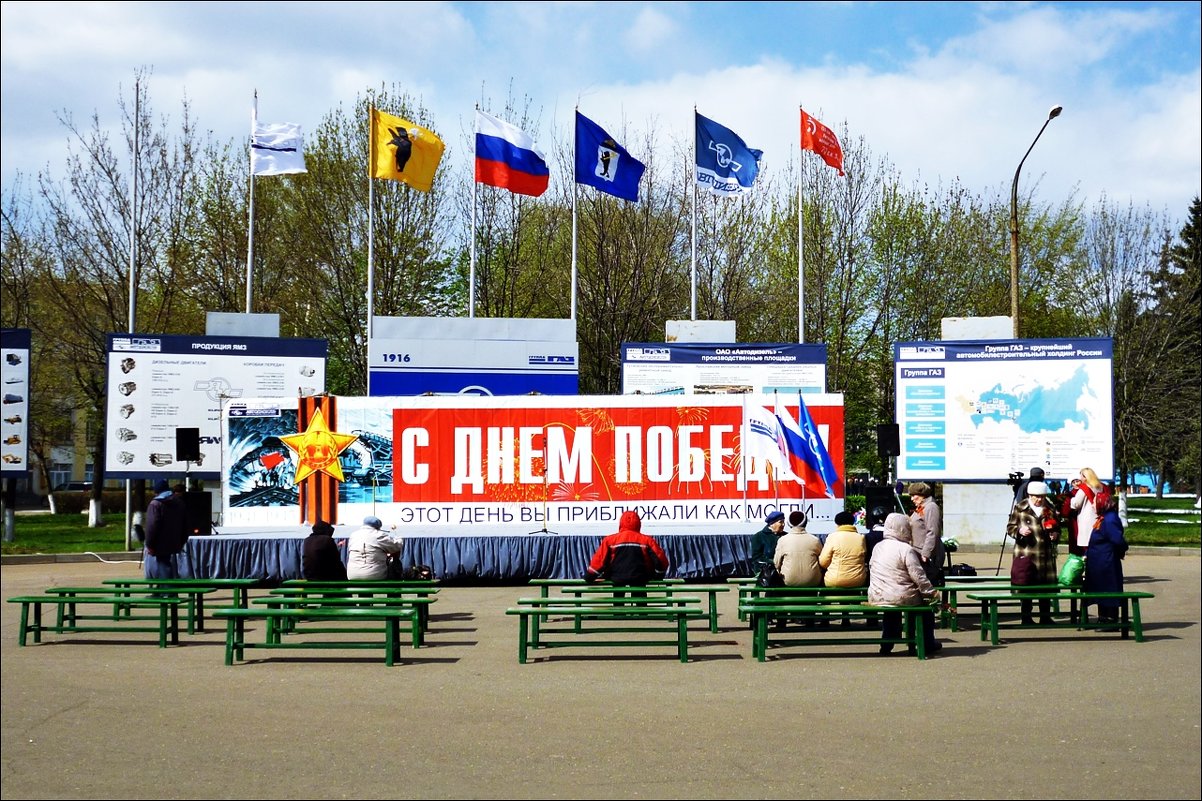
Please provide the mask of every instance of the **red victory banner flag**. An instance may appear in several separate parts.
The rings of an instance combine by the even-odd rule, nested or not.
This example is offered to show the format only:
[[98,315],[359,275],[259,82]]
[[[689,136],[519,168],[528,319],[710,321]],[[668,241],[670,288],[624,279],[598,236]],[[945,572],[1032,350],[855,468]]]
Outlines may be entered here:
[[800,114],[801,149],[811,151],[819,155],[827,165],[836,169],[840,176],[844,176],[843,165],[843,153],[840,143],[835,135],[830,129],[801,109]]

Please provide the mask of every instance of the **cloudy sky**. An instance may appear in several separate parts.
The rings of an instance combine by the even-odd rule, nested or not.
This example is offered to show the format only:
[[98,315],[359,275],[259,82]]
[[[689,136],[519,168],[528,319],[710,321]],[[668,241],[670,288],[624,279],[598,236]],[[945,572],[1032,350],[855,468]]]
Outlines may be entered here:
[[1022,187],[1042,202],[1057,203],[1073,195],[1090,206],[1102,197],[1182,218],[1202,183],[1202,4],[1195,2],[1115,2],[479,3],[3,2],[0,15],[1,173],[5,190],[43,170],[61,178],[68,135],[59,118],[68,114],[83,126],[96,112],[104,126],[117,124],[117,97],[130,97],[136,71],[147,69],[153,110],[176,121],[185,97],[201,129],[224,141],[248,136],[252,94],[258,90],[261,122],[296,122],[311,132],[328,112],[382,86],[399,87],[430,110],[429,124],[447,139],[452,166],[468,170],[465,143],[475,104],[501,114],[507,96],[529,97],[540,145],[567,134],[575,107],[610,130],[689,141],[693,108],[739,132],[749,145],[763,149],[768,170],[798,159],[798,106],[896,166],[904,180],[917,184],[960,181],[973,191],[1007,193],[1015,169],[1054,105],[1064,105],[1023,166]]

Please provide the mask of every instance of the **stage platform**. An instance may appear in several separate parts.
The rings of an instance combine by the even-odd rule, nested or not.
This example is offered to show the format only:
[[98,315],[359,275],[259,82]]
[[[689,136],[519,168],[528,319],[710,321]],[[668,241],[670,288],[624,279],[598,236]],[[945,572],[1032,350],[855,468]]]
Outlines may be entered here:
[[[604,534],[610,533],[561,532],[498,527],[485,534],[474,533],[481,529],[473,526],[471,534],[448,534],[448,529],[432,527],[421,531],[395,532],[403,541],[402,564],[407,567],[418,564],[431,566],[436,578],[442,581],[522,583],[532,578],[580,577]],[[181,576],[201,578],[256,578],[268,583],[301,577],[301,546],[309,530],[300,526],[285,529],[216,527],[214,535],[190,538],[180,561]],[[670,558],[669,577],[706,579],[749,574],[750,539],[759,526],[749,526],[746,533],[701,533],[681,527],[660,532],[645,524],[645,532],[655,537]],[[346,561],[346,539],[357,526],[338,526],[334,536]]]

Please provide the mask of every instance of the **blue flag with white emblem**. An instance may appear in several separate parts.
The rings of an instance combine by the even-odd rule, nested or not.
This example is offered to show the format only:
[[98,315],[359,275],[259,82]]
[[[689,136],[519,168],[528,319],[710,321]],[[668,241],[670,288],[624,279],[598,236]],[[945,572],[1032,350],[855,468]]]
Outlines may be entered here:
[[639,184],[645,170],[645,165],[634,158],[601,127],[577,111],[576,115],[575,182],[589,185],[601,191],[629,201],[637,201]]
[[728,196],[748,192],[752,189],[759,167],[759,162],[763,154],[761,150],[748,148],[741,138],[731,130],[695,112],[696,132],[696,182],[716,195]]

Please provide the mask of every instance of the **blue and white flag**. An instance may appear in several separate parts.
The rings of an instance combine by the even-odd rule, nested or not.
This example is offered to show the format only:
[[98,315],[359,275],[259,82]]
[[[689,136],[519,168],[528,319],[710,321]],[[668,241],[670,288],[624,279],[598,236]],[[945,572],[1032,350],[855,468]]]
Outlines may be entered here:
[[741,436],[741,457],[749,473],[757,475],[764,472],[764,465],[771,465],[775,471],[784,472],[789,468],[789,458],[780,421],[772,412],[755,402],[748,404],[747,395],[743,398],[743,424]]
[[761,150],[748,148],[741,138],[731,130],[695,112],[696,136],[696,183],[714,194],[726,196],[744,193],[752,189],[763,153]]
[[252,129],[251,156],[251,175],[261,176],[303,173],[307,172],[303,151],[303,136],[300,125],[292,123],[263,124],[255,120]]
[[575,181],[623,199],[634,202],[638,200],[639,183],[645,171],[645,165],[634,158],[601,127],[577,111],[575,134]]

